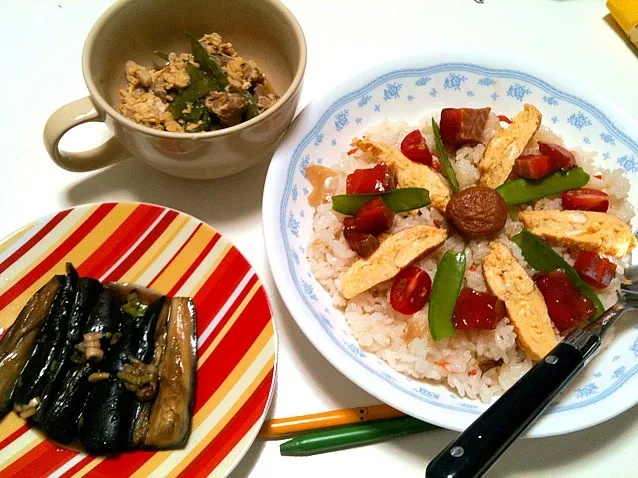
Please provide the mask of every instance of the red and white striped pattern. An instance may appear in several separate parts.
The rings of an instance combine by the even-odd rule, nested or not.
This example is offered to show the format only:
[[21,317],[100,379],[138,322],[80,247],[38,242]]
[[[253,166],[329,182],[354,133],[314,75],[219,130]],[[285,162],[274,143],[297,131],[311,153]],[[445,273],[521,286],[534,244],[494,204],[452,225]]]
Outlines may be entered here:
[[95,277],[108,282],[129,282],[152,288],[171,296],[190,296],[194,298],[198,317],[198,370],[192,433],[184,450],[158,452],[138,451],[107,458],[96,457],[57,447],[11,413],[0,424],[0,476],[41,476],[64,477],[95,476],[226,476],[252,443],[263,420],[273,389],[276,346],[272,314],[263,286],[254,271],[240,253],[211,227],[187,215],[155,205],[132,203],[105,203],[69,209],[32,223],[0,242],[0,338],[15,318],[30,296],[56,273],[63,273],[66,261],[73,262],[81,275]]

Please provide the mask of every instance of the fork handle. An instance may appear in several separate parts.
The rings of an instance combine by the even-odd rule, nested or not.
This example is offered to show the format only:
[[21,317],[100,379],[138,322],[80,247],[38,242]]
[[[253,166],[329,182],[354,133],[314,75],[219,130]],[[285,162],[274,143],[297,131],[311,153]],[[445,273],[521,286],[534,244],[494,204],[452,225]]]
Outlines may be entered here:
[[426,478],[454,478],[479,477],[483,475],[509,446],[540,414],[549,404],[554,397],[560,392],[594,355],[600,345],[600,339],[594,334],[575,331],[558,345],[470,425],[464,432],[429,463],[426,472]]

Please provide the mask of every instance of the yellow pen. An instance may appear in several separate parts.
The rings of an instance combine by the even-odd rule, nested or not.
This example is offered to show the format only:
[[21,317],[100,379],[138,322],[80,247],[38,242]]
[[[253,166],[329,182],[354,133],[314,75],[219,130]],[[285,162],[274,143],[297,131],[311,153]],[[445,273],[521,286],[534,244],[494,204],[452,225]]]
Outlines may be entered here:
[[276,439],[315,430],[391,418],[405,416],[403,413],[387,405],[383,404],[356,408],[335,410],[326,412],[307,415],[267,420],[263,425],[258,435],[258,438],[267,439]]

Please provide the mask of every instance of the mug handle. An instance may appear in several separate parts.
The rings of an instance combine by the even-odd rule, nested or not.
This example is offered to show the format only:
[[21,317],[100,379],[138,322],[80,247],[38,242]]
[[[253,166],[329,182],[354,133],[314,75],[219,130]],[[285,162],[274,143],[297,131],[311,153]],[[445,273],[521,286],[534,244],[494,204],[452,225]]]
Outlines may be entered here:
[[57,165],[66,170],[76,172],[83,172],[95,170],[123,160],[129,155],[114,136],[101,145],[91,150],[79,152],[64,152],[59,149],[59,143],[64,134],[75,126],[92,121],[104,122],[104,115],[99,113],[89,96],[67,104],[55,111],[49,118],[44,128],[43,138],[47,152]]

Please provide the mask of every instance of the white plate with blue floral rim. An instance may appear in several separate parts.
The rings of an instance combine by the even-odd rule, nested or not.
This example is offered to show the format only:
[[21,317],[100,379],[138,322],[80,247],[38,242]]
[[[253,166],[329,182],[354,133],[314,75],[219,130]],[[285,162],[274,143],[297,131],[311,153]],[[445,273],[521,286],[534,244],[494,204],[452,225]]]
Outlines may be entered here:
[[[305,254],[311,233],[313,210],[306,201],[310,186],[304,175],[305,165],[313,163],[328,165],[337,162],[340,152],[350,150],[350,140],[384,118],[396,118],[415,123],[428,112],[446,107],[491,107],[497,114],[514,115],[524,103],[535,104],[543,114],[543,122],[564,137],[567,145],[598,152],[598,159],[608,167],[625,169],[632,183],[638,180],[638,125],[632,117],[599,94],[584,87],[580,81],[567,79],[541,68],[519,65],[515,61],[441,54],[392,62],[359,75],[314,101],[298,116],[284,137],[271,163],[264,192],[263,217],[267,251],[274,278],[285,303],[301,329],[323,356],[352,381],[382,401],[419,419],[453,430],[464,430],[487,406],[479,401],[460,397],[444,385],[415,380],[397,372],[373,354],[363,352],[349,332],[342,312],[333,307],[329,295],[313,277]],[[625,320],[617,326],[614,340],[549,408],[527,433],[529,437],[551,436],[586,428],[618,415],[638,402],[638,322]],[[636,188],[632,188],[631,199],[634,206],[638,205]]]

